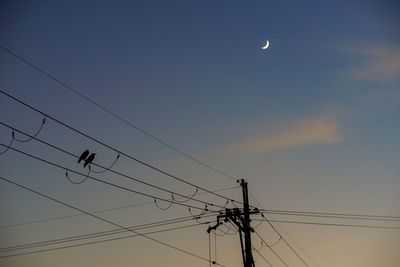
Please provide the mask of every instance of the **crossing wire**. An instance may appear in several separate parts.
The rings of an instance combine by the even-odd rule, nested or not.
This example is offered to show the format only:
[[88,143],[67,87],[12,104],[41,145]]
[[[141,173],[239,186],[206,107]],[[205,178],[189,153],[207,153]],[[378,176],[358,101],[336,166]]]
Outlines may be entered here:
[[[42,249],[33,251],[16,253],[2,256],[0,256],[0,259],[5,258],[14,257],[33,254],[46,252],[64,249],[90,245],[95,244],[103,243],[113,241],[126,239],[141,236],[137,234],[133,234],[135,235],[131,235],[125,236],[106,239],[87,242],[76,244],[68,245],[57,247],[45,249]],[[186,226],[176,227],[160,230],[143,233],[143,235],[147,235],[152,234],[166,232],[188,228],[199,226],[199,224],[192,224]],[[223,266],[223,265],[218,264],[218,265]]]
[[[176,195],[180,197],[199,202],[206,205],[215,206],[222,208],[225,206],[221,206],[208,202],[194,198],[194,196],[189,197],[185,195],[169,190],[153,184],[144,181],[139,179],[120,172],[116,171],[112,169],[108,169],[108,171],[123,177],[124,178],[129,179],[148,186],[151,187],[155,188],[162,191],[170,193],[172,195]],[[0,121],[0,124],[13,130],[23,134],[41,143],[57,150],[63,153],[76,158],[80,157],[72,153],[66,150],[61,148],[41,139],[31,135],[27,133],[9,125]],[[105,169],[105,167],[96,163],[92,162],[91,164],[102,168]],[[174,202],[172,198],[171,203],[176,203],[176,201]]]
[[[22,250],[39,247],[52,245],[79,241],[81,240],[98,238],[100,237],[125,233],[126,231],[118,228],[116,229],[85,234],[71,236],[42,241],[27,243],[5,247],[0,247],[0,253],[18,250]],[[129,229],[138,230],[167,226],[167,225],[183,223],[197,220],[197,225],[202,225],[212,223],[212,221],[198,222],[196,217],[195,219],[191,216],[187,216],[178,218],[160,221],[133,226],[128,227]],[[201,218],[208,218],[214,216],[214,214],[209,214]]]
[[290,244],[279,232],[271,222],[266,218],[262,212],[260,213],[265,220],[271,227],[279,236],[285,243],[296,256],[302,261],[305,266],[309,267],[309,266],[305,261],[298,253]]
[[[79,213],[77,214],[67,215],[63,216],[47,218],[35,220],[13,224],[3,225],[0,226],[0,229],[4,229],[6,228],[22,226],[32,224],[48,222],[53,221],[60,220],[77,217],[85,215],[86,214]],[[130,208],[154,204],[154,201],[150,201],[141,203],[122,206],[111,208],[92,211],[92,213],[101,213],[113,211]],[[227,190],[239,188],[236,186],[233,187],[223,188],[216,190],[213,191],[215,192],[225,191]],[[202,192],[198,194],[207,194],[206,192]],[[189,216],[193,218],[193,215]]]
[[233,181],[237,180],[233,177],[204,162],[199,160],[177,148],[166,142],[157,137],[149,132],[131,122],[102,105],[80,92],[76,89],[57,78],[53,75],[41,68],[19,55],[1,43],[0,42],[0,47],[5,51],[18,59],[27,65],[33,68],[42,74],[61,85],[63,87],[96,106],[105,112],[109,114],[120,121],[133,128],[150,138],[174,151],[183,156],[223,176]]
[[81,131],[76,129],[69,125],[59,120],[54,117],[47,114],[34,107],[19,99],[11,95],[0,89],[0,92],[4,95],[13,100],[38,113],[67,128],[105,147],[126,157],[137,162],[138,163],[160,173],[168,176],[174,179],[193,187],[217,196],[226,200],[243,204],[243,203],[214,192],[210,190],[196,185],[186,180],[161,169],[152,165],[132,156],[117,149]]
[[278,253],[272,248],[274,247],[269,246],[267,242],[263,239],[261,235],[256,232],[258,231],[254,231],[254,232],[266,245],[273,253],[284,265],[288,267],[289,266],[281,256],[278,255],[280,254],[276,254]]
[[271,267],[273,266],[266,258],[266,257],[261,254],[258,250],[255,250],[258,255]]
[[[145,234],[140,233],[127,227],[123,226],[112,221],[99,216],[67,203],[56,199],[52,197],[30,188],[15,182],[4,177],[0,175],[0,179],[6,182],[18,187],[26,190],[43,197],[53,201],[67,207],[88,215],[92,217],[122,229],[133,233],[149,240],[183,253],[204,261],[209,262],[208,258],[203,257],[186,250],[182,249],[163,241],[150,237]],[[223,266],[223,265],[216,263],[216,265]]]
[[[61,165],[28,153],[12,147],[9,149],[19,153],[47,164],[51,165],[60,169],[62,169],[78,175],[81,176],[86,177],[98,182],[117,188],[134,193],[154,199],[156,199],[167,202],[170,202],[171,200],[152,195],[135,190],[109,182],[106,181],[89,175],[90,174],[85,174],[71,169]],[[180,202],[174,202],[175,204],[186,207],[204,211],[205,209],[204,207],[199,207],[187,204]],[[218,210],[211,210],[207,209],[207,210],[215,212],[218,212]],[[5,146],[4,144],[0,143],[0,145]]]

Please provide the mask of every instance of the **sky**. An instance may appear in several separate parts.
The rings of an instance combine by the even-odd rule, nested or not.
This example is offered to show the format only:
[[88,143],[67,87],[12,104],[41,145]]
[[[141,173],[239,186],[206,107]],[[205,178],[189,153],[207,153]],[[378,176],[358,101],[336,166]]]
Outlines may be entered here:
[[[5,1],[0,2],[0,44],[125,120],[175,148],[233,177],[227,177],[201,165],[151,138],[26,64],[2,48],[0,52],[0,86],[1,90],[116,149],[208,190],[226,189],[220,194],[241,201],[242,194],[236,179],[247,179],[251,204],[261,209],[400,216],[400,33],[400,4],[396,1],[73,1]],[[0,155],[0,176],[87,211],[119,208],[96,215],[125,227],[190,216],[188,208],[168,203],[143,196],[88,179],[80,184],[72,184],[67,179],[63,170],[9,150]],[[288,223],[273,223],[309,266],[394,267],[399,265],[400,229],[366,228]],[[0,248],[115,229],[116,227],[89,216],[77,216],[54,220],[48,219],[79,214],[76,210],[66,207],[0,180]],[[136,237],[102,243],[5,258],[6,252],[0,252],[0,266],[62,267],[73,266],[209,266],[208,262],[141,237]],[[64,127],[48,118],[40,130],[44,117],[0,94],[0,121],[31,134],[38,132],[37,137],[77,155],[86,149],[96,153],[95,163],[109,167],[116,159],[117,153]],[[224,207],[226,200],[165,176],[122,155],[111,169],[167,189]],[[208,224],[198,224],[194,227],[150,235],[154,238],[208,259],[209,245]],[[274,266],[285,266],[265,245],[277,243],[273,247],[289,266],[305,266],[279,238],[265,221],[260,224],[261,215],[254,215],[252,223],[265,242],[253,234],[253,245]],[[220,264],[231,267],[242,266],[238,234],[225,225],[211,239],[211,256]],[[13,143],[11,147],[82,172],[75,159],[34,140]],[[91,173],[94,177],[160,198],[171,199],[170,194],[123,178],[109,171],[102,173]],[[299,217],[267,214],[269,219],[400,227],[399,222]],[[11,129],[0,126],[0,143],[8,145],[11,139]],[[269,266],[254,250],[255,266]],[[17,251],[26,252],[60,246],[55,245]],[[260,49],[268,39],[271,44],[267,50]],[[69,172],[72,181],[80,181],[80,177]],[[26,140],[26,136],[16,133],[15,138]],[[198,206],[197,201],[190,200],[184,203]],[[216,215],[198,221],[214,220]],[[189,225],[193,221],[170,226]]]

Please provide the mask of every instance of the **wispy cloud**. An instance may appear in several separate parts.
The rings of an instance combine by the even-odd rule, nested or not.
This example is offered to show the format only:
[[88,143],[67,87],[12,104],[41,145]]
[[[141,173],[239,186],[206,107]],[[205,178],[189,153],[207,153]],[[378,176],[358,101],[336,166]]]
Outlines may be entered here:
[[231,146],[229,150],[231,153],[238,154],[247,154],[264,153],[278,150],[287,149],[319,144],[333,144],[341,142],[343,139],[343,135],[340,131],[337,120],[335,115],[329,114],[328,115],[320,116],[315,118],[307,119],[295,122],[288,125],[281,130],[272,134],[268,133],[254,138],[249,138]]
[[352,79],[357,80],[382,80],[380,81],[396,80],[400,79],[400,46],[357,46],[346,50],[351,53],[356,54],[362,57],[362,63],[357,67],[352,69],[350,75]]

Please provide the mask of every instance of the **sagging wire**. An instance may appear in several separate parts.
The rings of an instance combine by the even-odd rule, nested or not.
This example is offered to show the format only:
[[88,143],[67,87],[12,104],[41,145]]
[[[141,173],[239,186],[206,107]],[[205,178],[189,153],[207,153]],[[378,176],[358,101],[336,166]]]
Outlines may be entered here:
[[85,177],[81,180],[79,181],[75,181],[70,178],[67,170],[65,170],[65,176],[67,177],[68,181],[72,183],[73,184],[81,184],[85,182],[88,178],[90,173],[90,169],[89,167],[88,172]]
[[104,169],[100,171],[97,171],[91,168],[90,164],[89,167],[90,168],[92,172],[97,173],[103,173],[107,171],[111,170],[111,169],[116,163],[120,157],[120,153],[118,152],[117,156],[113,163],[107,168],[101,167]]
[[282,239],[282,236],[279,236],[279,239],[273,244],[268,246],[271,247],[272,247],[279,243]]
[[0,151],[0,155],[2,155],[6,153],[10,148],[12,145],[15,138],[14,137],[15,133],[14,135],[14,131],[12,131],[12,135],[11,140],[8,146],[6,146],[5,150],[1,152]]
[[36,137],[42,129],[46,121],[46,117],[44,117],[42,121],[42,123],[40,127],[35,134],[29,137],[27,137],[29,138],[25,140],[19,139],[14,135],[13,136],[14,139],[19,142],[26,142],[30,141]]
[[226,209],[226,208],[230,202],[233,202],[231,200],[227,200],[224,206],[221,210],[221,211],[225,209]]
[[[197,193],[198,189],[197,187],[196,190],[194,194],[183,201],[177,201],[173,194],[171,194],[171,199],[169,202],[168,200],[169,204],[168,206],[164,208],[159,205],[156,198],[154,198],[155,205],[161,210],[166,210],[170,208],[174,203],[180,204],[188,201],[194,198],[194,197]],[[189,207],[189,212],[193,218],[197,220],[203,216],[207,211],[208,213],[208,208],[207,203],[204,208],[199,215],[195,215],[192,213],[190,208]]]
[[223,224],[226,229],[225,231],[224,231],[220,229],[217,229],[222,232],[222,234],[218,234],[216,233],[218,236],[233,235],[237,234],[238,230],[235,228],[236,230],[235,231],[231,231],[232,229],[232,223],[229,223],[229,226],[227,226],[224,224]]
[[260,244],[261,242],[261,247],[258,249],[257,249],[253,247],[253,250],[257,252],[261,251],[264,246],[266,246],[271,249],[273,247],[279,243],[282,239],[282,237],[278,237],[280,238],[276,241],[271,245],[270,245],[266,243],[262,240],[261,240]]
[[186,199],[181,201],[177,201],[174,197],[174,195],[172,195],[173,201],[177,203],[184,203],[189,201],[193,199],[196,195],[199,189],[198,190],[197,186],[195,192],[191,195],[193,196],[185,197]]
[[4,151],[0,152],[0,155],[5,154],[11,147],[14,141],[14,140],[18,142],[26,142],[30,141],[36,137],[42,129],[46,121],[46,117],[44,117],[41,125],[37,131],[34,135],[27,137],[29,138],[25,140],[19,139],[17,138],[15,132],[13,128],[11,128],[12,130],[11,136],[11,140],[8,146],[7,145]]
[[256,229],[263,223],[262,219],[256,226],[252,226],[253,229]]
[[256,249],[253,245],[252,250],[256,252],[260,252],[264,246],[264,242],[261,240],[260,244],[261,244],[260,248]]
[[266,257],[263,256],[260,252],[261,248],[262,250],[263,245],[263,241],[261,241],[261,245],[262,245],[260,249],[256,250],[258,249],[255,249],[252,245],[252,250],[256,252],[270,267],[273,267],[273,265],[268,261]]
[[174,200],[173,196],[168,206],[164,208],[158,205],[160,204],[157,203],[157,199],[155,198],[153,199],[155,204],[156,205],[158,209],[162,210],[166,210],[170,208],[173,204],[174,203],[173,198]]
[[206,204],[205,203],[205,208],[200,212],[201,213],[197,215],[193,214],[190,207],[188,209],[189,212],[193,218],[201,218],[205,213],[209,211],[208,209],[208,205]]

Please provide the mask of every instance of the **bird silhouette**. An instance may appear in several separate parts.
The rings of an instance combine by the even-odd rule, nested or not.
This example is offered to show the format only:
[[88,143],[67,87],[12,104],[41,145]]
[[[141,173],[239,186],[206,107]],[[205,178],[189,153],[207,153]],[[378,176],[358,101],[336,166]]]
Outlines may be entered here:
[[92,153],[86,160],[85,158],[84,169],[88,164],[92,163],[92,162],[94,159],[96,154],[94,153]]
[[85,150],[81,155],[79,158],[78,162],[79,164],[82,160],[86,160],[86,159],[89,154],[89,150]]

